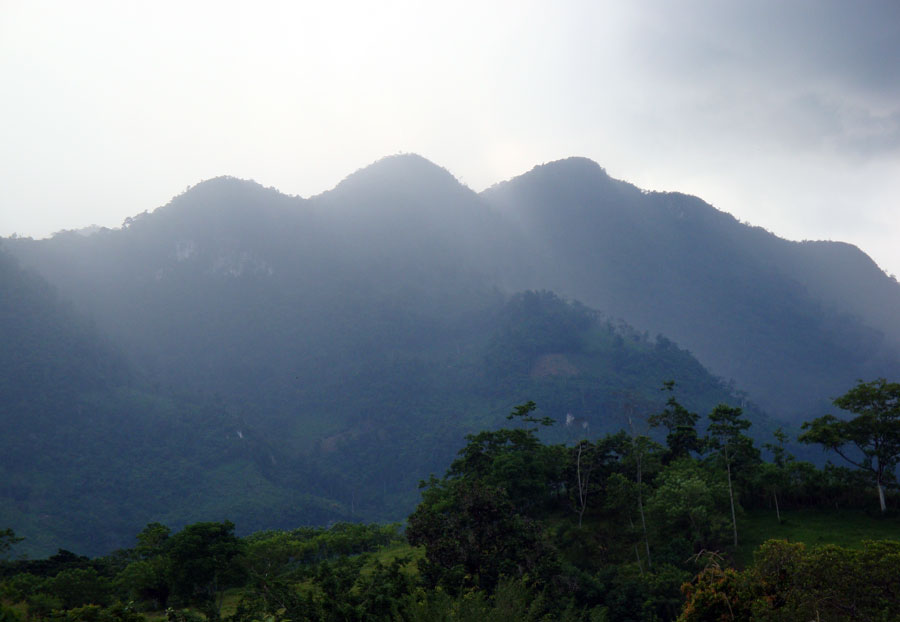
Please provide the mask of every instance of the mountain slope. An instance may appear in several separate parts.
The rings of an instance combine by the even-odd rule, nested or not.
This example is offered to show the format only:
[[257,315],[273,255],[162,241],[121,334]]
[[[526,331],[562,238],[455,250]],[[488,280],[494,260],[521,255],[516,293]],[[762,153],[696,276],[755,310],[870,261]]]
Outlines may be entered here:
[[[20,259],[42,271],[79,312],[96,319],[97,339],[109,341],[134,374],[87,392],[77,382],[70,409],[58,413],[72,425],[45,427],[47,460],[18,472],[22,483],[42,491],[4,520],[35,542],[37,553],[59,543],[88,553],[106,550],[153,519],[171,523],[230,518],[247,530],[351,518],[395,520],[404,517],[418,500],[418,480],[446,468],[464,434],[503,423],[512,405],[534,398],[544,413],[563,421],[570,412],[597,434],[622,427],[625,406],[644,414],[662,406],[661,381],[672,379],[684,386],[684,401],[702,411],[733,396],[686,352],[547,293],[510,296],[493,286],[494,252],[512,256],[504,233],[478,196],[427,162],[400,158],[361,172],[328,194],[308,200],[285,197],[250,182],[222,178],[203,183],[153,213],[135,217],[123,228],[89,235],[63,234],[48,240],[8,240]],[[432,180],[413,191],[401,182],[408,164]],[[375,236],[362,220],[386,213],[390,223]],[[577,433],[560,427],[558,436]]]
[[[4,436],[0,520],[27,538],[27,552],[43,556],[59,546],[95,554],[128,544],[136,529],[153,520],[177,526],[193,521],[231,518],[245,531],[343,519],[400,520],[415,506],[418,480],[447,466],[465,433],[500,424],[513,404],[532,398],[540,401],[542,413],[561,421],[552,434],[559,438],[584,435],[586,430],[561,427],[571,413],[595,435],[625,426],[625,409],[643,415],[661,408],[660,378],[677,379],[691,406],[704,411],[731,394],[687,353],[664,340],[652,341],[581,306],[566,303],[550,293],[527,292],[505,300],[492,296],[481,310],[455,319],[405,316],[394,307],[375,314],[392,329],[385,340],[358,340],[352,369],[327,370],[326,374],[341,374],[333,385],[301,364],[296,378],[298,403],[271,399],[259,406],[237,390],[229,397],[162,393],[109,372],[92,385],[65,369],[59,377],[74,381],[65,397],[37,407],[34,403],[46,384],[39,381],[15,403],[3,394],[2,426],[11,434]],[[54,299],[33,300],[20,294],[6,306],[16,318],[37,302],[46,314],[54,309]],[[22,326],[42,343],[55,336],[48,325]],[[56,328],[79,324],[71,312],[57,316]],[[71,360],[64,349],[48,355],[57,362]],[[32,356],[36,348],[26,345],[15,357]],[[82,341],[95,345],[103,339],[91,332]],[[0,357],[5,369],[27,371]],[[766,422],[761,413],[750,411],[757,423]],[[287,327],[266,326],[282,335]]]
[[[273,520],[319,522],[349,517],[338,505],[316,496],[317,486],[301,490],[277,489],[265,476],[272,452],[233,406],[205,398],[167,395],[145,385],[111,341],[58,297],[52,287],[35,274],[25,271],[0,247],[0,375],[0,524],[12,526],[25,540],[18,552],[44,556],[61,547],[97,554],[128,544],[136,531],[149,521],[164,520],[176,526],[194,520],[240,516],[249,528],[264,528]],[[312,480],[320,479],[317,470],[299,461],[294,468]],[[228,494],[236,484],[253,490],[253,494]]]
[[[743,224],[694,197],[673,193],[645,193],[633,186],[612,179],[594,162],[577,158],[545,165],[481,193],[486,202],[517,222],[537,252],[522,275],[529,287],[546,287],[577,298],[612,315],[624,317],[640,328],[662,333],[687,347],[715,373],[732,379],[771,412],[797,420],[827,407],[829,396],[838,394],[860,377],[898,373],[897,318],[883,310],[900,308],[900,286],[844,245],[829,243],[793,243]],[[859,300],[862,292],[870,292],[872,300]]]

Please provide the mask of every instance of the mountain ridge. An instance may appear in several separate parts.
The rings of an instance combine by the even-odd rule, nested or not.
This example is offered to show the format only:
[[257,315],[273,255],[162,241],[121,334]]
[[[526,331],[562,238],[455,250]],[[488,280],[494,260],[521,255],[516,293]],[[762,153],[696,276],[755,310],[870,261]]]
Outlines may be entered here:
[[[878,369],[897,369],[897,316],[885,313],[822,268],[803,251],[810,248],[747,225],[698,198],[678,193],[644,192],[624,182],[609,192],[599,190],[607,183],[605,171],[581,165],[579,175],[567,178],[555,174],[548,185],[541,180],[560,167],[540,167],[482,193],[487,202],[518,213],[520,224],[539,244],[544,255],[535,264],[567,267],[565,278],[555,276],[552,269],[536,275],[539,284],[623,318],[639,327],[659,332],[687,347],[717,374],[735,379],[770,410],[794,418],[811,405],[795,396],[821,394],[829,384],[846,386],[861,375],[866,376]],[[900,309],[900,288],[886,276],[869,270],[869,297],[888,301],[888,308]],[[799,387],[792,383],[796,372],[779,377],[770,370],[780,369],[775,357],[800,363],[799,370],[807,374]],[[850,337],[828,337],[830,328],[841,324],[866,347],[852,350],[843,345]],[[793,336],[778,329],[780,323],[808,327]],[[857,372],[843,371],[838,360],[846,358]],[[745,345],[754,344],[753,356],[759,361],[748,358]],[[817,339],[813,337],[812,325],[824,330]],[[865,329],[866,322],[874,323],[875,336]]]
[[[463,434],[502,424],[510,406],[528,396],[542,403],[542,412],[562,422],[567,412],[577,412],[597,434],[624,424],[619,408],[624,395],[647,410],[661,406],[658,375],[675,376],[688,393],[683,401],[703,408],[730,395],[695,359],[666,340],[651,340],[548,293],[527,292],[509,297],[472,297],[461,315],[436,314],[413,293],[398,301],[365,291],[359,300],[347,295],[306,303],[302,291],[279,306],[275,287],[257,304],[258,289],[250,300],[258,309],[241,309],[238,289],[207,276],[174,291],[182,298],[196,293],[196,301],[173,302],[165,285],[150,292],[164,300],[153,309],[169,313],[161,330],[142,343],[117,342],[125,350],[162,344],[165,366],[137,368],[136,378],[121,378],[108,385],[83,386],[76,374],[64,373],[52,379],[67,391],[59,400],[49,400],[46,382],[22,384],[21,355],[9,348],[0,350],[0,369],[11,370],[8,386],[0,381],[0,423],[9,433],[0,440],[0,519],[26,538],[28,552],[45,556],[60,546],[96,554],[126,545],[137,528],[158,520],[176,527],[192,521],[234,519],[251,531],[341,520],[399,520],[416,504],[418,480],[447,466]],[[55,354],[45,346],[58,342],[50,323],[65,331],[73,322],[35,323],[30,295],[3,299],[23,324],[2,327],[35,336],[26,350],[27,356],[61,358],[79,369],[99,368],[91,354]],[[566,361],[568,373],[534,373],[548,361]],[[39,290],[49,287],[33,274],[25,279]],[[0,269],[0,286],[8,291],[12,281]]]
[[[664,334],[697,354],[715,373],[734,380],[780,416],[796,417],[813,403],[809,399],[831,384],[845,385],[860,376],[898,368],[900,287],[856,247],[834,242],[792,242],[742,222],[699,198],[681,193],[649,192],[612,177],[595,161],[578,156],[546,163],[476,194],[448,171],[417,154],[388,156],[349,175],[332,189],[308,199],[294,198],[253,182],[224,177],[202,182],[153,212],[134,217],[127,227],[130,246],[145,249],[144,263],[149,265],[159,253],[137,235],[155,223],[175,239],[189,222],[194,231],[217,240],[206,270],[234,276],[293,270],[299,261],[312,267],[319,288],[331,266],[340,266],[344,277],[371,281],[389,273],[398,290],[411,287],[445,305],[452,300],[434,275],[478,280],[482,289],[497,286],[504,290],[546,289],[583,302],[651,332]],[[23,262],[45,263],[43,273],[66,272],[71,256],[21,249]],[[810,368],[798,392],[786,375],[776,373],[776,356]],[[193,240],[168,239],[168,261],[191,251]],[[57,286],[77,298],[76,275],[69,271],[69,278],[56,278]],[[745,349],[756,342],[771,361],[757,362]],[[819,328],[782,334],[777,327],[784,322]],[[92,236],[70,242],[83,248],[93,245]],[[110,241],[125,236],[112,229],[102,233]],[[58,255],[55,268],[46,264],[46,256]],[[837,359],[850,360],[843,372]],[[753,330],[769,334],[761,342]],[[193,207],[193,220],[182,207]],[[849,348],[854,339],[864,347]]]
[[[16,485],[8,491],[18,517],[33,517],[55,499],[73,508],[72,488],[100,495],[109,516],[116,516],[116,494],[129,499],[119,524],[88,515],[81,504],[76,515],[111,534],[133,534],[148,520],[239,519],[252,528],[355,518],[394,520],[415,503],[418,479],[446,468],[462,435],[502,423],[512,405],[534,399],[547,415],[563,421],[568,412],[591,422],[591,435],[624,427],[623,399],[647,415],[662,406],[661,382],[675,380],[683,390],[680,401],[701,414],[721,401],[746,408],[762,441],[775,425],[768,412],[790,426],[830,410],[829,398],[842,393],[859,378],[900,375],[897,349],[880,328],[853,315],[854,306],[888,325],[896,315],[866,307],[872,300],[896,312],[897,285],[849,246],[787,242],[686,194],[648,192],[610,177],[598,164],[581,157],[550,163],[477,194],[424,157],[389,157],[324,194],[302,200],[246,180],[215,178],[191,188],[157,210],[134,216],[124,227],[84,236],[72,231],[46,240],[4,239],[1,244],[19,264],[42,276],[114,345],[138,380],[73,397],[70,408],[48,405],[42,415],[71,423],[48,428],[48,448],[66,447],[67,473],[45,459],[40,472],[16,471]],[[171,515],[148,515],[156,489],[150,484],[145,497],[128,497],[129,486],[166,481]],[[47,388],[36,383],[15,409],[0,414],[22,417]],[[259,496],[216,500],[236,477],[243,492],[259,489]],[[104,493],[102,473],[105,463],[122,465],[114,487]],[[53,356],[40,339],[30,342],[30,356]],[[115,440],[134,464],[108,454]],[[74,529],[57,515],[53,534]],[[181,493],[197,500],[189,508],[176,500]],[[35,331],[52,342],[54,332],[45,326]],[[141,435],[159,441],[152,449],[141,445]],[[103,426],[81,425],[94,416]]]

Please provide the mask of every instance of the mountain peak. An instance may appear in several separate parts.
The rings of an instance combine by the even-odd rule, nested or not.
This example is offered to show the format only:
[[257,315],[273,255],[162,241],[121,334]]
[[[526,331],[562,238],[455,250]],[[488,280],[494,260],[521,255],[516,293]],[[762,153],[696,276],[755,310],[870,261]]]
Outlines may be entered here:
[[172,200],[169,205],[182,202],[196,205],[217,204],[230,201],[237,197],[256,196],[267,191],[264,187],[255,181],[225,175],[204,180],[186,189],[183,193]]
[[571,157],[537,165],[526,173],[495,185],[485,190],[481,195],[497,206],[510,205],[520,203],[523,197],[542,198],[548,205],[558,203],[554,198],[566,197],[570,202],[581,203],[597,202],[603,199],[629,202],[640,194],[640,190],[632,184],[611,178],[604,168],[591,159],[584,157]]
[[[152,214],[154,220],[177,223],[181,226],[193,223],[205,227],[208,223],[237,218],[242,220],[256,217],[259,211],[271,209],[275,205],[282,206],[286,203],[292,203],[301,199],[282,194],[274,188],[267,188],[255,181],[229,176],[218,176],[200,182],[188,188],[165,205],[154,210]],[[140,216],[128,220],[136,221]]]
[[463,186],[448,170],[417,154],[411,153],[405,153],[384,157],[346,177],[332,192],[353,192],[364,187],[367,191],[384,192],[395,192],[401,190],[405,193],[416,192],[441,192],[453,189],[457,190]]
[[600,173],[605,176],[607,176],[605,169],[596,162],[587,157],[579,156],[572,156],[570,157],[545,163],[534,167],[531,172],[542,170],[565,172],[578,172],[594,174]]

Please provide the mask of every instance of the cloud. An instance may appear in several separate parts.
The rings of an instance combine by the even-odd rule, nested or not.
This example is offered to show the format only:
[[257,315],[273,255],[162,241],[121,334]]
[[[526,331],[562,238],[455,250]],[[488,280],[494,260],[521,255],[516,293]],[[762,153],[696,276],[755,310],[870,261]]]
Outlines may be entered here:
[[820,235],[840,239],[849,223],[872,222],[896,234],[896,217],[885,216],[900,155],[900,2],[661,0],[630,2],[588,0],[421,3],[408,0],[381,3],[207,2],[138,4],[96,0],[73,3],[36,0],[0,4],[0,77],[6,89],[0,109],[0,233],[40,234],[94,222],[114,226],[128,216],[160,205],[186,185],[224,173],[254,179],[304,197],[326,190],[352,171],[395,151],[419,151],[478,190],[549,160],[575,155],[591,156],[615,175],[648,188],[695,193],[738,217],[794,237],[813,221]]
[[852,157],[875,156],[900,149],[897,118],[900,113],[900,64],[894,60],[900,58],[900,2],[781,2],[765,1],[745,3],[697,1],[642,3],[643,10],[631,19],[626,42],[626,62],[643,77],[636,81],[643,90],[651,86],[666,98],[655,103],[669,120],[673,112],[717,142],[746,140],[788,150],[834,149]]

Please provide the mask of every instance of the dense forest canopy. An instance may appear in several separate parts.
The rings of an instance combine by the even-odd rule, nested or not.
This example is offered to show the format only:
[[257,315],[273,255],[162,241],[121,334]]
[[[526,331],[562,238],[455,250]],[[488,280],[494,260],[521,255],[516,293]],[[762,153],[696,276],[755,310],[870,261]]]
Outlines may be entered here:
[[[896,567],[900,552],[899,540],[853,540],[850,547],[822,543],[841,538],[841,522],[877,505],[874,489],[889,488],[883,496],[892,512],[866,518],[862,532],[898,533],[896,473],[878,475],[827,465],[823,470],[784,451],[782,431],[773,434],[772,461],[763,460],[741,409],[719,404],[703,418],[680,404],[675,384],[667,381],[661,391],[669,397],[651,423],[668,431],[664,445],[632,429],[564,443],[542,442],[538,432],[555,424],[531,401],[512,408],[505,427],[470,433],[443,477],[422,481],[422,499],[405,526],[338,523],[330,527],[263,531],[241,538],[230,521],[192,523],[177,532],[155,521],[136,534],[136,545],[93,559],[62,550],[46,559],[0,562],[0,615],[15,622],[23,611],[29,620],[137,622],[164,609],[169,620],[253,620],[589,620],[859,620],[890,619],[900,605]],[[771,539],[758,546],[749,564],[737,534],[755,524],[771,535],[793,521],[803,522],[811,510],[834,518],[833,531],[816,533],[817,546]],[[887,422],[900,420],[895,384],[881,380],[860,384],[835,402],[852,401],[860,413],[844,422],[858,426],[871,416]],[[895,465],[900,456],[900,428],[886,434],[893,448],[883,458]],[[13,530],[0,531],[0,556],[21,544]],[[814,425],[835,425],[829,418]]]

